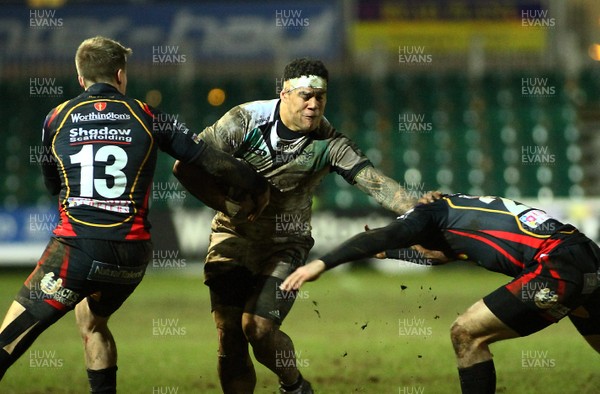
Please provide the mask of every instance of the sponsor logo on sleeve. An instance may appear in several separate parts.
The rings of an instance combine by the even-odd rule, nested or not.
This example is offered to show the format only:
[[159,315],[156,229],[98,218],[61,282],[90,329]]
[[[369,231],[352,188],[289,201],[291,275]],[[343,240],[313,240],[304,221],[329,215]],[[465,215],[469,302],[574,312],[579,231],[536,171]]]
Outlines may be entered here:
[[519,220],[530,228],[534,229],[536,228],[551,218],[548,214],[540,210],[530,210],[524,214],[519,217]]

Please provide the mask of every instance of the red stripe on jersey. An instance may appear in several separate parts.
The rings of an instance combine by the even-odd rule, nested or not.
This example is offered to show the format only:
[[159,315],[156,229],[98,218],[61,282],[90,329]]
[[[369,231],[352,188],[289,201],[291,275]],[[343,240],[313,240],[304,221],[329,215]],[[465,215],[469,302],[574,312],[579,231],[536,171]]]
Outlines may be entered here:
[[145,229],[143,215],[136,215],[133,222],[131,229],[124,239],[129,240],[143,240],[150,239],[150,235]]
[[25,286],[29,287],[29,283],[41,266],[47,259],[49,255],[53,254],[56,250],[56,243],[53,242],[51,246],[46,248],[34,269],[27,278],[24,283]]
[[53,121],[60,111],[59,112],[59,107],[56,107],[53,113],[48,120],[47,125],[51,125],[49,124]]
[[524,274],[514,281],[506,285],[506,288],[512,293],[516,295],[523,290],[523,285],[528,283],[540,274],[542,270],[542,265],[538,265],[535,271]]
[[563,241],[560,239],[550,239],[545,242],[540,249],[533,258],[537,260],[542,257],[543,254],[547,254],[557,247]]
[[53,113],[52,114],[48,119],[48,121],[45,126],[48,126],[62,110],[70,101],[71,100],[67,100],[55,108]]
[[67,285],[67,273],[69,264],[70,252],[70,247],[66,247],[61,266],[61,269],[59,274],[59,278],[61,278],[63,287]]
[[45,299],[44,301],[48,304],[56,309],[61,310],[66,310],[67,308],[67,306],[53,299]]
[[149,199],[150,191],[151,187],[149,187],[146,194],[144,198],[143,206],[136,213],[134,218],[133,223],[129,232],[125,237],[126,240],[145,240],[150,239],[150,233],[146,229],[144,223],[144,218],[147,214]]
[[65,209],[59,209],[60,213],[60,218],[59,222],[56,227],[53,231],[53,234],[60,236],[75,236],[77,235],[74,230],[70,222]]
[[[71,143],[69,143],[70,146],[85,145],[85,144],[98,143],[106,143],[106,140],[87,140],[87,141]],[[111,144],[127,145],[131,145],[131,142],[124,142],[114,141],[110,141]]]
[[550,257],[548,254],[543,254],[540,258],[541,263],[547,268],[550,274],[553,278],[557,279],[557,294],[560,298],[562,300],[564,293],[565,295],[566,284],[565,282],[558,273],[557,271],[551,268],[547,265],[547,263]]
[[155,116],[150,109],[147,103],[142,103],[138,101],[141,104],[142,108],[144,111],[145,112],[152,117],[154,117]]
[[481,232],[485,233],[497,238],[506,240],[526,245],[536,249],[540,247],[548,238],[537,238],[530,236],[512,233],[507,231],[487,230],[481,230]]
[[490,246],[496,250],[505,257],[512,263],[520,268],[524,268],[524,264],[516,259],[508,253],[502,248],[498,245],[489,239],[470,233],[454,230],[447,230],[449,232],[462,236],[471,238],[477,240]]
[[154,117],[154,115],[147,104],[144,104],[144,108],[145,112],[149,114]]

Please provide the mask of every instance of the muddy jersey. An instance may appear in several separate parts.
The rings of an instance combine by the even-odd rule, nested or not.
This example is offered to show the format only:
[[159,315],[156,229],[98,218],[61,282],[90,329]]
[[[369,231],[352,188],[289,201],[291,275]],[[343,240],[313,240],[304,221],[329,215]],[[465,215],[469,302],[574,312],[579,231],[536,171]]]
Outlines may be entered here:
[[282,138],[279,111],[280,100],[274,100],[250,102],[233,108],[214,124],[203,131],[199,136],[210,145],[242,159],[268,180],[272,186],[271,200],[265,211],[256,222],[250,223],[218,213],[213,223],[213,230],[234,230],[239,235],[258,240],[276,237],[310,237],[310,223],[313,192],[324,176],[333,170],[353,185],[357,173],[363,168],[371,164],[351,140],[335,130],[324,117],[318,128],[312,132],[305,134],[298,134],[292,139],[289,134]]
[[109,84],[98,83],[92,86],[79,96],[63,103],[51,111],[44,122],[42,142],[50,160],[45,160],[42,168],[46,185],[54,194],[59,193],[59,221],[53,232],[55,236],[105,239],[110,240],[142,240],[149,239],[148,205],[158,148],[185,162],[190,162],[202,153],[206,145],[195,141],[196,137],[182,123],[178,123],[175,117],[160,113],[143,102],[126,97]]

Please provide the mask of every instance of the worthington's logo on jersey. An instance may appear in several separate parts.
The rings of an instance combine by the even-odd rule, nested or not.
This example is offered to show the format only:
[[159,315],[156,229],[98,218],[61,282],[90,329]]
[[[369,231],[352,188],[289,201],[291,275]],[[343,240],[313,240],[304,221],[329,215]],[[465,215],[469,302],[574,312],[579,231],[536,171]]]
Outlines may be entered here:
[[71,114],[71,120],[73,123],[84,122],[96,121],[101,120],[115,121],[120,120],[130,120],[131,118],[129,114],[117,113],[114,112],[102,113],[93,112],[85,115],[79,113]]
[[118,142],[132,142],[131,129],[122,129],[105,127],[97,129],[85,129],[80,127],[78,128],[73,128],[69,131],[70,135],[70,142],[98,141],[103,140]]

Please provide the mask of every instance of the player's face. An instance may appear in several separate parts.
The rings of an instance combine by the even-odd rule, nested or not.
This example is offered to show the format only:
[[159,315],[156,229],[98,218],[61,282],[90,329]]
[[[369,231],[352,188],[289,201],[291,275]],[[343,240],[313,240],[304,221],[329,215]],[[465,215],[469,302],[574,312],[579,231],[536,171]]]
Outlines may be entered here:
[[327,98],[325,89],[317,89],[306,87],[301,87],[293,90],[282,92],[281,97],[282,101],[281,110],[281,117],[284,124],[291,130],[303,133],[307,133],[316,129],[320,123],[323,116]]

